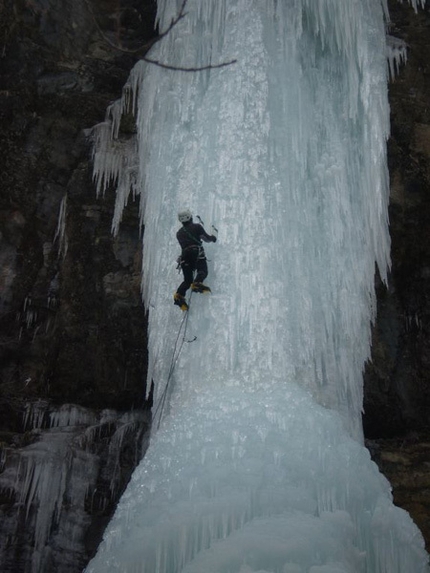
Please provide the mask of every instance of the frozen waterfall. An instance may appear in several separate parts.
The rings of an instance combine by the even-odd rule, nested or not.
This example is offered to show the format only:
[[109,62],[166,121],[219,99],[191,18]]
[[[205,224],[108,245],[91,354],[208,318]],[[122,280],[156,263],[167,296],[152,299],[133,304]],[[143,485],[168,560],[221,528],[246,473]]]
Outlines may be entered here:
[[[407,513],[393,505],[389,486],[361,442],[362,369],[369,356],[371,323],[375,313],[375,264],[384,280],[389,263],[387,145],[389,126],[385,30],[386,6],[379,0],[188,0],[184,16],[151,51],[151,58],[168,65],[184,68],[214,66],[237,58],[235,64],[188,73],[139,62],[132,72],[122,100],[111,107],[106,123],[99,126],[94,158],[100,193],[113,178],[118,186],[114,231],[130,195],[140,195],[144,233],[143,295],[149,314],[149,380],[155,381],[155,425],[150,447],[122,498],[98,552],[87,568],[88,573],[419,573],[428,572],[423,538]],[[210,296],[193,294],[186,319],[171,298],[181,279],[176,270],[176,212],[184,207],[219,227],[218,243],[208,246]],[[118,139],[120,115],[130,105],[137,111],[137,138]],[[179,14],[183,0],[158,0],[158,15],[161,31]]]

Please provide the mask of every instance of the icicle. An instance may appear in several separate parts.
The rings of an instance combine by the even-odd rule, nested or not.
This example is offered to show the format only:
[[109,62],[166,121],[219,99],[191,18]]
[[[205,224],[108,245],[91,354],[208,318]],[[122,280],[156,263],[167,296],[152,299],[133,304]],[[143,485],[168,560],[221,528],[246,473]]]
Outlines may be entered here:
[[38,400],[37,402],[31,403],[27,403],[25,408],[23,422],[23,426],[25,430],[41,429],[44,425],[45,420],[45,416],[47,412],[48,406],[48,402],[43,400]]
[[96,423],[96,415],[91,411],[85,408],[71,404],[64,404],[57,410],[51,412],[49,416],[50,420],[50,427],[54,428],[84,426],[92,425]]
[[122,97],[108,107],[104,121],[93,128],[89,134],[93,141],[93,177],[96,183],[96,190],[97,196],[103,195],[110,185],[114,186],[116,193],[115,209],[112,224],[112,231],[115,237],[118,232],[124,209],[127,205],[130,195],[135,199],[140,193],[140,187],[137,182],[138,177],[137,138],[133,135],[123,136],[120,131],[122,117],[126,113],[136,114],[136,103],[144,69],[143,62],[139,62],[131,74],[128,82],[123,89]]
[[387,57],[389,64],[389,75],[391,80],[394,80],[395,76],[399,73],[400,66],[406,63],[407,57],[407,46],[404,41],[399,39],[392,36],[387,36]]
[[66,231],[67,205],[67,192],[62,199],[60,205],[59,215],[58,220],[57,227],[54,238],[54,244],[58,239],[58,256],[62,255],[63,259],[66,256],[68,248],[68,243]]
[[[416,12],[418,12],[419,7],[425,8],[425,4],[426,0],[408,0],[409,4],[411,4],[411,5],[415,11]],[[404,2],[402,1],[404,0],[399,0],[400,3]]]

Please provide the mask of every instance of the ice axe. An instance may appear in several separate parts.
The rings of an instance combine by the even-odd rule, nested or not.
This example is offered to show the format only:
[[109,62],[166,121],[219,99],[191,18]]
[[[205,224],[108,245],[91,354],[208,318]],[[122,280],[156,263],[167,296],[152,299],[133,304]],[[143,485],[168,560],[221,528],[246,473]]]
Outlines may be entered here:
[[[216,237],[218,237],[218,230],[213,223],[212,225],[211,223],[211,229]],[[199,221],[200,223],[203,227],[205,226],[203,221],[199,215],[196,215],[196,217]]]

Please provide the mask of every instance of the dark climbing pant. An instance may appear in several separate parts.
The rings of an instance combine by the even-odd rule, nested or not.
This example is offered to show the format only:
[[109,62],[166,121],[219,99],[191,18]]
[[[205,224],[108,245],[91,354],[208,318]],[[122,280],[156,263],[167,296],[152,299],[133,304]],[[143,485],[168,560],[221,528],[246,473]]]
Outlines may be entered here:
[[[208,273],[207,263],[203,248],[196,245],[185,249],[182,253],[181,258],[181,266],[184,279],[180,286],[178,287],[177,292],[179,295],[184,296],[194,280],[196,282],[203,282],[206,277],[207,277]],[[194,272],[196,272],[196,276],[194,278]]]

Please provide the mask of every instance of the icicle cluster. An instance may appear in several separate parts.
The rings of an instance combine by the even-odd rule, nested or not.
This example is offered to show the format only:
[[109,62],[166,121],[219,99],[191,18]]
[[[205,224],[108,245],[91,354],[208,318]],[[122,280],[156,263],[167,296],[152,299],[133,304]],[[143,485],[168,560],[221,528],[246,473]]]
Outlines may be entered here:
[[94,165],[93,172],[96,183],[97,195],[104,194],[108,186],[114,186],[116,190],[116,201],[112,227],[113,235],[117,234],[123,211],[128,202],[130,195],[134,198],[140,194],[140,188],[137,183],[138,165],[138,154],[136,137],[132,134],[125,135],[120,132],[122,116],[126,113],[136,115],[136,99],[139,92],[139,86],[141,82],[142,64],[137,63],[126,86],[124,86],[122,97],[109,106],[106,113],[105,121],[95,126],[91,131],[91,136],[93,140],[93,159]]
[[67,192],[62,199],[60,205],[57,227],[54,237],[54,243],[58,240],[58,256],[62,256],[63,258],[66,256],[68,248],[68,243],[66,231],[67,205]]
[[[107,504],[117,493],[121,477],[121,459],[124,439],[133,431],[135,436],[141,436],[136,427],[142,428],[146,421],[143,412],[123,414],[107,409],[96,415],[93,411],[68,403],[54,411],[46,401],[41,400],[27,405],[24,415],[23,423],[28,443],[20,448],[2,448],[0,462],[0,491],[3,497],[16,501],[19,510],[14,513],[4,512],[0,525],[0,562],[5,564],[11,555],[10,540],[16,538],[17,530],[28,524],[30,530],[36,533],[31,545],[31,564],[27,571],[34,573],[45,571],[52,567],[54,552],[62,552],[64,560],[76,561],[78,553],[84,554],[84,535],[90,523],[88,508],[103,512]],[[98,493],[96,484],[100,476],[100,435],[110,436],[102,477],[107,483],[109,490]],[[28,558],[25,545],[21,550],[23,562]]]
[[393,80],[398,73],[401,65],[406,63],[407,57],[407,46],[405,42],[399,39],[392,36],[387,36],[387,57],[389,65],[389,69],[390,77]]

